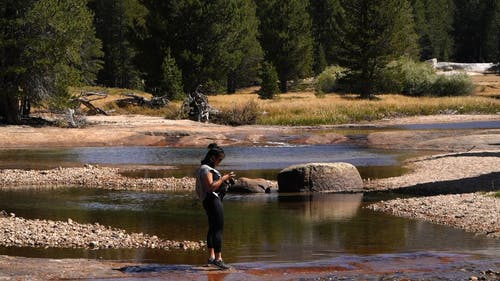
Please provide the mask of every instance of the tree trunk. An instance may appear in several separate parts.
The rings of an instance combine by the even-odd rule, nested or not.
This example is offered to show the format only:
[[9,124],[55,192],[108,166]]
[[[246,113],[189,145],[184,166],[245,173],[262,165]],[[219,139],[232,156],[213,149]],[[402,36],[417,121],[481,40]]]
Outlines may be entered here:
[[236,83],[235,76],[231,71],[227,76],[227,92],[228,94],[232,94],[236,92]]
[[20,115],[19,101],[16,95],[11,92],[5,91],[7,92],[0,93],[0,117],[3,117],[4,122],[8,124],[20,124],[21,120]]
[[281,94],[282,93],[287,93],[288,91],[287,84],[287,80],[284,78],[280,78],[280,82],[279,86]]

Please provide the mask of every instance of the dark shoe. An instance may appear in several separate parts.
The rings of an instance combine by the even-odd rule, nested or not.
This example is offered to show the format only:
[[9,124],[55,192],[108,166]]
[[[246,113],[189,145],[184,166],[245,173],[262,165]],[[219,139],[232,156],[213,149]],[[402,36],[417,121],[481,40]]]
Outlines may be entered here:
[[213,265],[215,261],[215,259],[213,258],[209,258],[207,262],[207,266]]
[[218,267],[219,269],[223,270],[227,270],[231,269],[231,267],[227,265],[222,261],[224,260],[214,260],[211,264]]

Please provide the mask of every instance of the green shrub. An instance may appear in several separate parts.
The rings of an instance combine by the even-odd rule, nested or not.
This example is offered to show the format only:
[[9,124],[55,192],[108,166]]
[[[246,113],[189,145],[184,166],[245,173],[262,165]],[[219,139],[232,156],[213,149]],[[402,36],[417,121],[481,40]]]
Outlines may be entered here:
[[185,95],[183,91],[182,78],[182,72],[178,67],[175,60],[171,55],[170,49],[168,49],[165,55],[164,60],[162,64],[162,78],[160,82],[160,95],[167,95],[168,99],[173,100],[181,100],[185,98]]
[[251,125],[256,124],[257,118],[259,114],[258,105],[256,101],[252,100],[248,102],[240,105],[233,104],[233,107],[228,110],[222,110],[218,113],[212,116],[211,121],[214,123],[226,125],[236,126],[245,125]]
[[410,96],[420,96],[429,94],[433,84],[437,77],[437,75],[430,64],[423,62],[417,62],[405,57],[399,59],[390,63],[382,70],[377,88],[379,92],[401,93]]
[[347,69],[339,66],[328,66],[322,73],[317,76],[315,83],[315,90],[317,96],[321,96],[326,93],[332,92],[338,89],[338,83],[339,79],[340,79],[346,75]]
[[459,96],[470,95],[474,90],[474,85],[472,81],[468,75],[464,74],[458,74],[449,76],[443,75],[439,75],[435,82],[433,83],[430,91],[430,95],[435,96]]
[[261,85],[261,89],[259,90],[258,94],[261,99],[273,99],[279,91],[278,82],[278,76],[277,72],[275,68],[271,63],[265,62],[262,67],[261,74],[260,72],[260,77],[262,81]]

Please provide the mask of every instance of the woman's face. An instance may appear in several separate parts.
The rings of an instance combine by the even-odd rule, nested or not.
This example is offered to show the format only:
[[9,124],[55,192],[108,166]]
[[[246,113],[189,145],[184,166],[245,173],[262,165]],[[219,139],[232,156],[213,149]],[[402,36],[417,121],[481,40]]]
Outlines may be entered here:
[[217,166],[221,163],[225,156],[224,154],[220,154],[222,155],[214,156],[214,165]]

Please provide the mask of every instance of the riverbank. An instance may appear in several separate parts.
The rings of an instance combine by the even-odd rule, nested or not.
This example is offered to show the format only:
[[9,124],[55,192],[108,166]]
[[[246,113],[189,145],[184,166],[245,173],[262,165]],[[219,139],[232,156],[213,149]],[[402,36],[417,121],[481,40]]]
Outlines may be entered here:
[[6,169],[0,170],[0,189],[33,188],[52,188],[74,186],[84,188],[96,188],[117,190],[154,191],[190,191],[194,190],[195,181],[193,177],[174,178],[176,177],[160,178],[135,178],[127,177],[122,175],[123,169],[93,165],[87,165],[83,167],[78,167],[60,168],[45,170],[34,170]]
[[153,236],[142,233],[128,233],[121,229],[104,226],[97,223],[93,224],[81,224],[74,221],[70,218],[65,222],[60,221],[42,220],[29,220],[17,217],[13,213],[9,214],[4,211],[0,211],[0,223],[2,231],[0,231],[0,245],[6,247],[26,247],[49,248],[62,248],[99,249],[128,249],[147,248],[169,250],[173,249],[194,250],[201,249],[205,244],[204,242],[188,241],[176,241],[161,239],[153,235]]
[[378,202],[369,206],[370,209],[404,217],[428,221],[459,228],[482,235],[494,238],[500,238],[500,198],[494,196],[493,191],[500,191],[500,151],[479,151],[475,152],[444,154],[422,157],[406,161],[406,167],[412,171],[399,177],[372,180],[365,183],[365,189],[371,192],[393,192],[414,195],[425,195],[422,197],[417,197]]
[[438,224],[450,226],[463,229],[469,232],[473,232],[479,235],[485,235],[492,238],[500,238],[500,198],[496,197],[492,191],[487,193],[476,193],[445,195],[389,200],[391,201],[381,201],[370,205],[368,208],[376,211],[380,211],[398,216],[427,221]]

